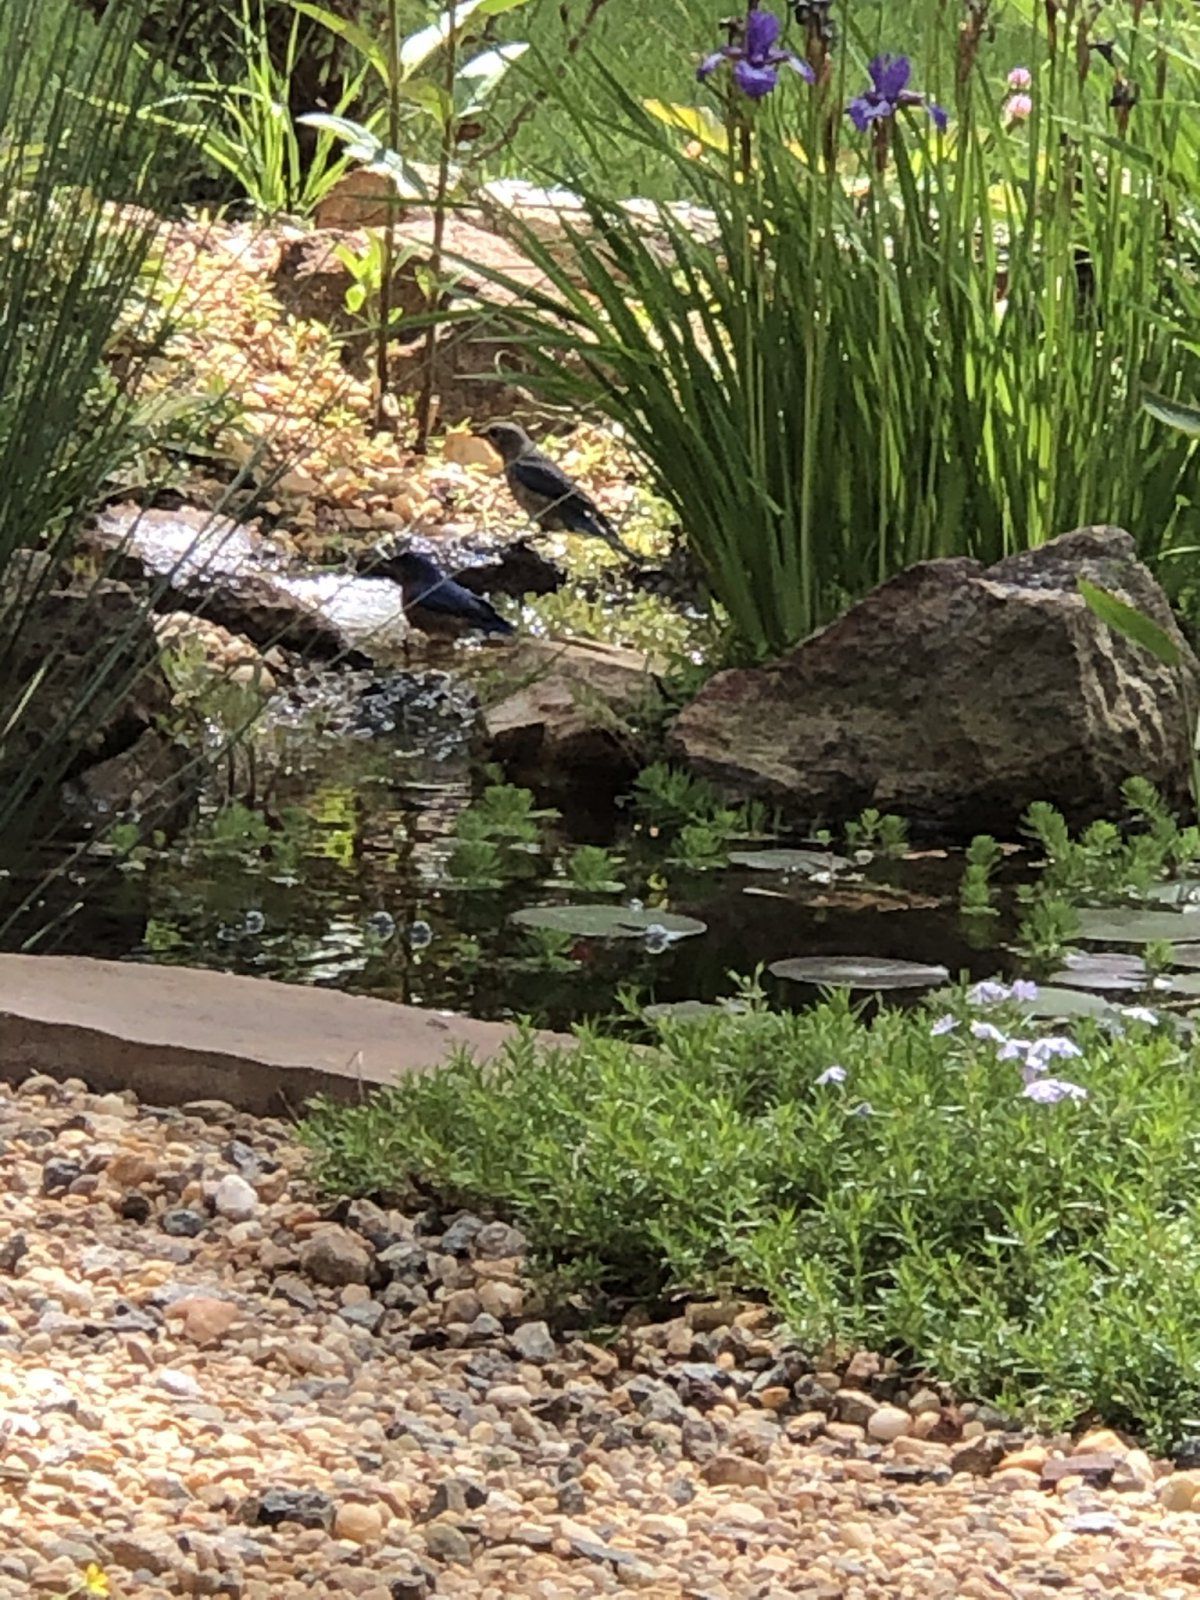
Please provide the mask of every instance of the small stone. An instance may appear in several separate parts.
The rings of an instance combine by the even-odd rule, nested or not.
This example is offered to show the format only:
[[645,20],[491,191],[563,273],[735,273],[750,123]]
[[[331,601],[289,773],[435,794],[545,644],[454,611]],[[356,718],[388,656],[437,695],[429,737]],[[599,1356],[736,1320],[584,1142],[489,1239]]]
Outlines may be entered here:
[[434,1593],[434,1581],[432,1575],[414,1566],[410,1571],[397,1575],[389,1575],[388,1593],[391,1600],[425,1600]]
[[243,1506],[243,1519],[261,1526],[275,1527],[287,1522],[294,1522],[305,1528],[329,1530],[334,1522],[335,1510],[332,1500],[321,1491],[271,1488]]
[[502,1280],[482,1280],[477,1287],[477,1297],[483,1312],[501,1321],[520,1316],[524,1306],[524,1292],[519,1285]]
[[376,1543],[382,1537],[384,1522],[383,1515],[377,1507],[354,1502],[347,1502],[338,1507],[333,1527],[334,1537],[360,1545]]
[[558,1351],[547,1325],[543,1320],[520,1325],[510,1336],[510,1344],[523,1359],[539,1365],[544,1365],[555,1359]]
[[227,1173],[218,1183],[213,1196],[213,1205],[218,1214],[234,1222],[247,1221],[255,1215],[259,1208],[259,1197],[252,1185],[239,1173]]
[[119,1207],[121,1218],[141,1224],[147,1221],[152,1213],[152,1205],[146,1195],[135,1189],[122,1195]]
[[839,1421],[865,1427],[870,1418],[879,1408],[879,1403],[876,1398],[860,1390],[848,1389],[839,1389],[834,1397],[833,1408],[834,1414]]
[[83,1168],[79,1162],[57,1156],[51,1158],[43,1165],[41,1181],[42,1192],[48,1195],[61,1194],[69,1190],[74,1182],[82,1176]]
[[163,1367],[156,1372],[154,1380],[157,1386],[167,1393],[177,1398],[199,1400],[203,1398],[204,1392],[198,1381],[191,1373]]
[[729,1452],[721,1452],[704,1464],[700,1473],[709,1486],[728,1486],[767,1489],[769,1481],[767,1471],[763,1464]]
[[977,1476],[989,1476],[999,1465],[1005,1454],[1005,1448],[1001,1435],[984,1433],[970,1438],[951,1451],[950,1466],[954,1473],[965,1473]]
[[912,1416],[909,1412],[893,1405],[884,1405],[875,1410],[867,1420],[866,1427],[868,1437],[882,1443],[891,1443],[910,1432],[913,1424]]
[[175,1237],[196,1237],[206,1228],[206,1219],[200,1214],[188,1208],[176,1208],[163,1214],[160,1225],[164,1232]]
[[339,1288],[352,1283],[366,1283],[371,1275],[372,1255],[360,1238],[340,1227],[330,1227],[321,1230],[304,1242],[299,1252],[302,1270],[315,1282],[326,1286]]
[[520,1230],[502,1222],[493,1222],[484,1226],[473,1238],[475,1256],[488,1260],[500,1260],[526,1255],[528,1247],[527,1240]]
[[0,1272],[13,1275],[22,1260],[29,1252],[27,1240],[24,1233],[16,1232],[0,1246]]
[[532,1399],[530,1392],[523,1384],[501,1384],[489,1388],[486,1394],[487,1401],[504,1411],[530,1406]]
[[474,1289],[459,1289],[448,1294],[442,1304],[442,1319],[445,1324],[458,1323],[471,1324],[481,1313],[482,1308],[480,1299]]
[[133,1572],[141,1570],[157,1576],[171,1571],[181,1563],[181,1553],[175,1541],[167,1534],[129,1532],[109,1535],[106,1544],[108,1560]]
[[367,1301],[342,1307],[340,1314],[343,1320],[373,1335],[378,1333],[387,1309],[379,1302],[369,1298]]
[[217,1344],[229,1330],[238,1317],[238,1307],[232,1302],[204,1296],[199,1296],[179,1302],[176,1310],[182,1313],[184,1334],[198,1344]]
[[732,1325],[742,1307],[735,1302],[695,1302],[688,1305],[685,1311],[685,1318],[687,1325],[693,1332],[702,1333],[714,1332]]
[[1046,1446],[1030,1444],[1003,1456],[997,1466],[997,1470],[1025,1472],[1040,1477],[1049,1455]]
[[431,1523],[424,1531],[425,1546],[429,1554],[438,1560],[466,1564],[471,1561],[471,1545],[465,1534],[450,1522]]
[[757,1398],[764,1409],[773,1412],[779,1412],[789,1405],[793,1397],[790,1388],[784,1386],[774,1385],[759,1391]]
[[1172,1452],[1172,1458],[1176,1467],[1185,1471],[1200,1470],[1200,1435],[1185,1436]]
[[1157,1490],[1158,1501],[1167,1511],[1186,1511],[1191,1510],[1200,1493],[1200,1471],[1176,1471],[1162,1481]]

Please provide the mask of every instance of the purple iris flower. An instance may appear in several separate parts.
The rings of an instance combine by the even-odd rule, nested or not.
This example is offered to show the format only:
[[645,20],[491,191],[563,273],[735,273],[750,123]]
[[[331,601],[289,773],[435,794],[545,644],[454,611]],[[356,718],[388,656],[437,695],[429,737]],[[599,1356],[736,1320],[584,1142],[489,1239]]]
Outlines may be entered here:
[[1048,1104],[1057,1103],[1065,1100],[1078,1101],[1086,1101],[1089,1097],[1086,1089],[1069,1081],[1053,1078],[1041,1078],[1027,1083],[1022,1092],[1024,1097],[1037,1103]]
[[930,1034],[934,1037],[944,1036],[956,1030],[959,1025],[958,1019],[951,1014],[947,1013],[936,1019],[930,1027]]
[[783,23],[774,13],[759,9],[758,0],[752,0],[737,43],[732,42],[707,57],[697,69],[697,78],[704,81],[724,62],[732,62],[734,80],[740,90],[751,100],[762,100],[777,87],[780,66],[789,67],[811,84],[814,80],[813,70],[803,59],[777,46]]
[[893,120],[900,109],[910,106],[919,106],[925,109],[939,131],[944,131],[948,121],[947,113],[942,107],[907,87],[911,74],[911,64],[908,57],[880,54],[867,65],[872,87],[848,103],[847,112],[859,132],[866,131],[871,124],[883,119]]

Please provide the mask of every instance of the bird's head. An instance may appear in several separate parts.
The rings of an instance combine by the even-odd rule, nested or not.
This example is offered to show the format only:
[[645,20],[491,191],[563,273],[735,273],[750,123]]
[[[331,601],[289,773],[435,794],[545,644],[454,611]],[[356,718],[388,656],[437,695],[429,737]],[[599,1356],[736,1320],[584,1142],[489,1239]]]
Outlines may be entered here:
[[408,583],[438,581],[442,576],[435,562],[428,556],[411,548],[406,548],[396,552],[390,559],[390,567],[401,583]]
[[532,442],[523,428],[511,421],[495,421],[480,431],[479,436],[485,439],[498,453],[506,465],[515,461],[532,448]]

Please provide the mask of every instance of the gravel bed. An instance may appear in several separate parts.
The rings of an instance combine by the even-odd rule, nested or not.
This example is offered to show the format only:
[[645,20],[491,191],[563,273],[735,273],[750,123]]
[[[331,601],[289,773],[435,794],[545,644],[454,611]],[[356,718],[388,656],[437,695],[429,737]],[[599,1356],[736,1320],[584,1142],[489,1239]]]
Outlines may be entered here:
[[957,1405],[934,1385],[913,1384],[873,1355],[824,1372],[789,1347],[763,1307],[694,1303],[669,1322],[626,1327],[610,1348],[550,1329],[523,1271],[524,1239],[511,1226],[474,1217],[411,1217],[363,1203],[331,1208],[306,1186],[306,1156],[284,1123],[245,1118],[215,1101],[169,1111],[37,1077],[0,1094],[0,1600],[68,1595],[92,1563],[104,1570],[114,1600],[203,1594],[269,1600],[348,1595],[367,1600],[598,1596],[635,1590],[652,1600],[849,1600],[1068,1595],[1195,1597],[1200,1585],[1200,1450],[1163,1463],[1106,1429],[1079,1438],[1030,1439],[987,1408]]

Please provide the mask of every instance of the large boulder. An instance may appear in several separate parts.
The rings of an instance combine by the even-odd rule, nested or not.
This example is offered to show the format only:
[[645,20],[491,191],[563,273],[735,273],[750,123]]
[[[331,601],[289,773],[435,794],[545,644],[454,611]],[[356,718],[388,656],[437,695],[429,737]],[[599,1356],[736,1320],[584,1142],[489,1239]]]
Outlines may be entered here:
[[1012,831],[1031,800],[1048,799],[1077,823],[1121,811],[1120,784],[1133,773],[1147,777],[1178,802],[1186,796],[1187,727],[1176,674],[1094,617],[1077,590],[1080,576],[1116,592],[1168,630],[1185,651],[1188,673],[1200,670],[1177,630],[1169,604],[1123,530],[1100,526],[1081,529],[987,568],[969,559],[936,560],[915,566],[885,583],[778,663],[717,674],[679,718],[672,733],[673,755],[732,795],[765,797],[794,819],[834,821],[873,805],[956,834]]

